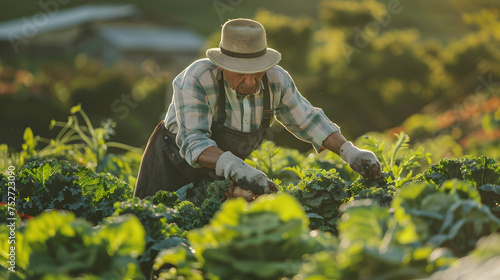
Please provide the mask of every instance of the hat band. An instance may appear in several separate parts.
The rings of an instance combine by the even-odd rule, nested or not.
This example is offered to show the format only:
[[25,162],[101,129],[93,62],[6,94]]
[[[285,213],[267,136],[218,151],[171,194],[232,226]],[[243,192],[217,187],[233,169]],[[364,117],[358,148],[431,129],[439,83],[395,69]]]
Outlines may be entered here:
[[228,56],[238,58],[256,58],[262,56],[267,52],[267,48],[264,49],[258,52],[250,53],[241,53],[230,51],[221,47],[220,48],[221,53],[222,53]]

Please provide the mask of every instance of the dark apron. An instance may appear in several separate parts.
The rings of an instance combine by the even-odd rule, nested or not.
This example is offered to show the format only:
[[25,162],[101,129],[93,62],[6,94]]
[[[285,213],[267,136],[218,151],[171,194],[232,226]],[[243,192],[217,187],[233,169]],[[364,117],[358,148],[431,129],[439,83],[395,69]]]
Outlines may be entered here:
[[[184,186],[190,183],[198,183],[203,180],[211,181],[225,179],[216,175],[214,170],[203,167],[201,168],[195,168],[189,165],[184,158],[181,157],[179,150],[175,142],[176,135],[166,129],[162,120],[156,127],[149,140],[142,158],[136,183],[134,196],[141,198],[154,195],[159,190],[175,191]],[[217,121],[212,124],[211,128],[212,134],[210,138],[216,142],[218,148],[224,151],[229,151],[240,158],[244,159],[260,146],[266,135],[273,117],[267,74],[263,75],[264,91],[264,111],[261,126],[258,130],[251,132],[242,132],[230,129],[224,126],[227,117],[226,110],[226,96],[223,75],[222,71],[218,83],[219,91]]]

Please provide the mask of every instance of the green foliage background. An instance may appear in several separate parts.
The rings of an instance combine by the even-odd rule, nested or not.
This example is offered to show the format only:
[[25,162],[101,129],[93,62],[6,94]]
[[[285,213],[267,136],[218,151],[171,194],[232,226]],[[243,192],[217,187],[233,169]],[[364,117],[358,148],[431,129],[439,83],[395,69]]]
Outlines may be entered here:
[[[267,30],[269,46],[278,49],[283,55],[281,65],[290,72],[302,94],[314,105],[322,108],[330,118],[341,126],[344,134],[352,140],[369,131],[386,131],[407,123],[406,131],[415,141],[420,140],[417,136],[434,136],[442,127],[427,122],[457,104],[462,104],[478,94],[487,98],[498,95],[500,76],[500,63],[499,4],[492,0],[470,1],[458,0],[435,1],[371,0],[346,1],[336,0],[294,1],[194,1],[114,1],[107,3],[131,3],[144,11],[146,19],[159,24],[191,28],[207,39],[206,48],[216,46],[220,37],[220,26],[227,19],[241,17],[253,18],[263,23]],[[29,57],[21,53],[13,56],[8,46],[0,50],[1,80],[15,89],[15,95],[0,95],[0,112],[10,120],[1,127],[2,142],[19,151],[23,130],[28,126],[38,135],[50,138],[53,134],[46,135],[46,126],[52,119],[61,120],[72,106],[81,103],[95,124],[111,117],[115,123],[116,141],[143,148],[151,131],[163,115],[167,88],[174,73],[167,74],[145,92],[135,106],[125,115],[112,109],[113,102],[133,93],[134,89],[150,82],[151,77],[140,67],[124,62],[112,66],[72,53],[43,58]],[[42,8],[38,5],[26,0],[1,4],[0,20],[28,17]],[[272,140],[281,145],[307,151],[311,146],[297,140],[284,130],[277,129]],[[75,0],[59,5],[60,9],[101,1],[83,1]],[[475,129],[461,127],[462,132],[453,134],[453,140],[462,140]],[[495,131],[499,119],[497,112],[486,126]],[[498,109],[497,105],[482,113],[491,113]],[[82,68],[75,67],[83,60],[87,61]],[[418,113],[408,124],[406,119]],[[416,118],[424,114],[427,118]]]

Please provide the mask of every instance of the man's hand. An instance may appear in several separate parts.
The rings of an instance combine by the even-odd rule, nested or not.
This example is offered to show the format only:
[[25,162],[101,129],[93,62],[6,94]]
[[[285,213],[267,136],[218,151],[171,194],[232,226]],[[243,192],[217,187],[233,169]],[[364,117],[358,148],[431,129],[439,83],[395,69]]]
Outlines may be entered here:
[[340,149],[340,155],[343,160],[350,165],[353,170],[359,173],[362,177],[367,178],[377,179],[381,177],[381,165],[374,153],[370,151],[358,148],[351,143],[353,142],[345,142]]
[[259,195],[273,191],[278,191],[275,185],[263,172],[252,167],[228,151],[223,153],[216,162],[215,170],[217,175],[229,180],[235,180],[240,187],[250,190],[254,194]]

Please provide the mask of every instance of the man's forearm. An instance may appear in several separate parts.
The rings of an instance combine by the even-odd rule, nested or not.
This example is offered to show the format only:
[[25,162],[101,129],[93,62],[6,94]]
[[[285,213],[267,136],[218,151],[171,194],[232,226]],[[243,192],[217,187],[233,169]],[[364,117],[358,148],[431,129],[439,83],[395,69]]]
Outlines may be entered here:
[[224,152],[219,148],[215,146],[210,146],[202,152],[198,158],[197,162],[204,167],[211,169],[215,169],[216,165],[217,162],[219,158]]
[[348,141],[344,137],[340,132],[340,130],[329,135],[325,141],[323,142],[323,146],[329,150],[339,155],[340,155],[340,149],[343,144]]
[[[203,151],[198,158],[197,162],[203,166],[211,169],[215,169],[217,161],[223,152],[221,149],[215,146],[211,146]],[[343,135],[338,131],[329,135],[325,141],[324,140],[323,146],[329,150],[336,153],[336,154],[340,154],[340,147],[347,141]]]

